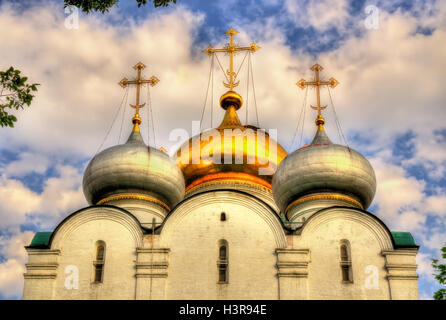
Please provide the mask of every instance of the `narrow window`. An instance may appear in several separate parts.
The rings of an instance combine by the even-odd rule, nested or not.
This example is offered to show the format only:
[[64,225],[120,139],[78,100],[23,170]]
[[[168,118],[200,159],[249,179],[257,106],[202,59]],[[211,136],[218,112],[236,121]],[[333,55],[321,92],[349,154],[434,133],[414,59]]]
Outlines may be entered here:
[[226,269],[225,267],[221,267],[219,270],[219,283],[226,283]]
[[221,245],[220,247],[219,256],[220,260],[225,260],[227,256],[226,255],[226,247],[225,245]]
[[102,283],[103,281],[103,276],[105,260],[105,243],[102,241],[98,241],[96,245],[96,259],[94,262],[94,282],[97,283]]
[[350,246],[349,242],[346,240],[342,240],[340,246],[340,261],[342,280],[344,282],[353,282],[352,265],[351,257]]
[[220,240],[218,244],[218,258],[217,262],[218,274],[218,283],[228,283],[228,245],[226,240]]
[[220,218],[221,221],[226,221],[226,216],[225,212],[222,212]]

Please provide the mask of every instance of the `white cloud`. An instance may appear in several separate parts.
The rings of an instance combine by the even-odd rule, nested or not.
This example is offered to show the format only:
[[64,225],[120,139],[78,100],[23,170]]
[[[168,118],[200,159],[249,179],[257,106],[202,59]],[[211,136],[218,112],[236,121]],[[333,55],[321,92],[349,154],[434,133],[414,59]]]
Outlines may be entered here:
[[441,248],[445,246],[446,244],[446,235],[444,231],[439,231],[441,232],[435,233],[429,230],[427,237],[428,238],[423,239],[423,243],[428,247],[435,250],[435,251],[439,253]]
[[[425,195],[424,193],[425,183],[412,177],[408,177],[406,171],[401,167],[386,162],[381,158],[370,159],[375,171],[377,182],[377,190],[375,200],[379,207],[377,214],[384,217],[388,221],[393,223],[397,227],[408,226],[410,219],[416,223],[412,227],[418,226],[422,219],[419,212],[413,211],[413,209],[419,208]],[[397,224],[397,219],[403,219],[407,221],[400,221]],[[404,215],[400,214],[404,211]]]
[[[133,65],[140,60],[147,64],[146,76],[156,75],[162,80],[152,91],[152,100],[155,104],[162,127],[173,128],[181,123],[162,115],[175,113],[171,106],[187,109],[192,102],[196,110],[202,102],[201,89],[205,81],[191,81],[207,67],[206,58],[195,62],[189,54],[194,32],[202,20],[201,16],[190,12],[179,6],[171,14],[159,16],[136,25],[111,27],[92,16],[80,18],[79,30],[69,30],[64,27],[63,11],[52,5],[39,6],[19,14],[6,4],[0,9],[0,35],[9,48],[0,52],[0,61],[7,61],[8,65],[0,64],[1,69],[11,64],[22,70],[31,80],[41,84],[37,95],[30,108],[20,113],[16,129],[4,129],[0,140],[1,146],[26,145],[34,152],[48,153],[52,156],[90,156],[97,149],[110,125],[124,91],[116,84],[123,76],[134,77]],[[123,135],[128,134],[131,126],[128,109]],[[107,143],[116,144],[118,134],[116,129]],[[133,102],[135,93],[131,91],[128,103]],[[144,117],[147,110],[142,110]]]
[[350,18],[348,11],[348,3],[344,0],[328,1],[330,0],[313,1],[309,1],[287,0],[284,5],[284,7],[289,16],[290,20],[294,22],[295,25],[302,28],[313,27],[320,31],[324,31],[332,27],[343,29],[347,20]]
[[417,272],[418,274],[427,276],[431,277],[434,272],[432,265],[432,257],[426,254],[422,253],[418,253],[416,258],[416,262],[418,266],[417,268]]
[[[80,184],[83,176],[70,166],[57,166],[60,176],[48,179],[41,194],[34,192],[19,181],[9,178],[31,172],[44,173],[47,168],[68,158],[84,159],[92,157],[110,125],[124,91],[116,84],[123,76],[134,77],[134,71],[131,67],[141,59],[147,66],[145,76],[157,75],[162,81],[150,91],[157,118],[156,124],[158,145],[169,148],[168,133],[175,128],[190,128],[191,121],[199,119],[203,105],[209,65],[208,57],[192,55],[194,37],[204,17],[178,5],[166,14],[156,14],[138,24],[129,21],[128,25],[108,25],[95,16],[81,17],[79,30],[65,30],[60,5],[43,5],[28,11],[15,11],[11,6],[3,4],[0,8],[0,37],[7,47],[0,51],[0,70],[12,65],[20,69],[33,81],[42,83],[31,108],[20,112],[16,129],[1,128],[0,144],[3,149],[17,150],[18,145],[28,150],[20,159],[3,167],[0,182],[0,212],[1,228],[15,228],[32,218],[43,226],[53,226],[66,214],[85,205]],[[434,138],[433,130],[446,128],[444,112],[446,98],[443,67],[446,63],[445,2],[436,2],[431,16],[421,9],[419,17],[397,11],[391,15],[381,10],[379,30],[364,31],[360,37],[351,36],[336,49],[320,55],[317,61],[324,66],[323,77],[335,77],[341,83],[332,93],[344,133],[358,132],[363,139],[372,142],[355,144],[359,151],[381,151],[371,160],[377,175],[378,188],[376,201],[379,205],[378,214],[391,228],[417,232],[427,247],[437,248],[442,239],[442,230],[437,230],[428,236],[425,224],[429,215],[444,219],[446,199],[444,187],[439,186],[436,195],[426,195],[426,183],[409,176],[407,169],[410,164],[430,165],[431,177],[444,178],[445,145]],[[279,17],[271,17],[264,23],[255,22],[240,26],[237,42],[250,44],[254,34],[262,49],[253,56],[256,94],[261,125],[267,128],[279,128],[279,141],[287,147],[294,133],[304,93],[294,85],[299,78],[312,78],[309,68],[316,61],[302,50],[292,51],[286,43],[285,31],[277,27]],[[313,25],[319,32],[334,27],[345,31],[349,19],[344,1],[305,2],[305,11],[294,2],[286,1],[288,12],[298,26]],[[396,136],[409,130],[415,133],[415,156],[398,166],[392,163],[392,151]],[[216,104],[222,91],[220,70],[216,68],[214,100],[214,125],[221,120],[222,112]],[[308,108],[306,112],[304,139],[310,139],[314,132],[314,112]],[[331,109],[325,112],[327,131],[333,141],[339,142]],[[0,267],[18,273],[20,258],[12,257]],[[120,116],[105,146],[118,143]],[[246,68],[240,72],[241,85],[237,89],[246,100]],[[431,36],[416,33],[419,25],[437,27]],[[127,107],[122,136],[127,135],[130,129],[130,109]],[[249,122],[255,123],[252,94],[249,99]],[[7,277],[0,281],[2,292],[12,287]],[[147,111],[144,107],[142,131],[146,138]],[[225,42],[222,35],[215,35],[217,40],[211,44],[217,46]],[[330,101],[325,91],[322,97],[324,105]],[[309,103],[313,103],[314,93],[309,89]],[[244,120],[244,105],[238,113]],[[128,103],[135,99],[132,90]],[[205,121],[209,125],[209,112]]]
[[16,234],[7,238],[3,236],[0,237],[0,255],[6,259],[4,262],[0,263],[0,291],[5,298],[14,298],[21,297],[23,286],[23,274],[25,271],[26,252],[24,246],[29,245],[34,233],[26,230],[25,232]]
[[0,176],[0,216],[2,228],[14,228],[31,220],[30,215],[38,216],[33,220],[44,228],[52,227],[64,216],[79,208],[83,207],[87,205],[80,185],[82,177],[78,170],[70,166],[59,166],[56,168],[58,176],[47,179],[44,184],[42,193],[38,193],[34,192],[28,188],[20,181],[13,179],[9,179],[4,176]]
[[8,227],[12,225],[19,225],[25,223],[26,219],[26,214],[37,210],[41,204],[41,200],[37,194],[27,188],[19,180],[9,180],[1,177],[0,182],[0,218],[2,222],[2,227]]
[[430,213],[438,215],[444,217],[446,216],[446,195],[442,195],[440,196],[434,195],[436,196],[430,196],[426,201],[426,206],[425,210]]
[[0,168],[0,172],[5,175],[10,176],[22,177],[30,173],[34,172],[39,174],[43,174],[47,170],[49,165],[49,161],[47,157],[43,155],[36,152],[33,153],[29,152],[24,152],[20,154],[20,160],[11,162],[7,165],[4,169]]
[[402,230],[416,230],[424,227],[425,222],[427,217],[414,210],[410,210],[401,213],[398,218],[399,220],[399,226],[400,224]]

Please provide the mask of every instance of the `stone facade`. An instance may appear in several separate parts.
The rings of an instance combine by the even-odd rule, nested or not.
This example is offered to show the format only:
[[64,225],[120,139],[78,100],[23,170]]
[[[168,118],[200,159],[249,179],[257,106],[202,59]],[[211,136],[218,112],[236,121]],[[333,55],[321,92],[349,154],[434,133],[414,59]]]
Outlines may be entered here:
[[[387,227],[376,217],[368,212],[339,203],[331,203],[306,216],[305,222],[284,224],[276,208],[271,205],[271,191],[247,186],[240,188],[214,185],[191,193],[170,212],[153,203],[135,199],[84,208],[69,216],[54,230],[47,245],[27,247],[29,258],[26,268],[23,299],[418,299],[417,277],[415,259],[417,247],[398,247]],[[99,241],[105,242],[105,259],[102,282],[94,283],[96,245]],[[219,283],[219,244],[222,240],[227,242],[227,278],[225,283]],[[340,245],[348,242],[350,253],[348,264],[352,281],[343,281]],[[156,228],[152,228],[151,222],[155,222]],[[226,216],[222,222],[222,211]]]

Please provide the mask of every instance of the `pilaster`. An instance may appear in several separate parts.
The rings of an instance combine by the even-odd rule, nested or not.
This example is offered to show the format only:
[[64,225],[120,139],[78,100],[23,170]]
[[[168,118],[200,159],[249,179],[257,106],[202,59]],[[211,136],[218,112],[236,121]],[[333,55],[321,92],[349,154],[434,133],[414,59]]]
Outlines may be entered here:
[[136,299],[145,300],[152,300],[165,299],[165,294],[166,282],[168,274],[167,270],[168,268],[168,255],[171,249],[167,248],[137,248],[136,275]]
[[35,299],[44,300],[53,299],[55,283],[57,275],[58,259],[60,254],[59,250],[40,249],[30,248],[26,248],[29,258],[28,263],[25,264],[26,272],[24,275],[24,284],[23,299],[26,300]]
[[389,282],[391,300],[408,300],[419,299],[418,292],[418,276],[416,272],[417,267],[416,260],[415,260],[418,249],[406,249],[388,250],[381,252],[385,257],[385,266],[387,270],[387,278]]
[[310,261],[310,253],[309,249],[276,249],[277,261],[277,267],[278,271],[277,273],[279,284],[279,299],[284,300],[294,300],[307,299],[308,275],[308,265]]

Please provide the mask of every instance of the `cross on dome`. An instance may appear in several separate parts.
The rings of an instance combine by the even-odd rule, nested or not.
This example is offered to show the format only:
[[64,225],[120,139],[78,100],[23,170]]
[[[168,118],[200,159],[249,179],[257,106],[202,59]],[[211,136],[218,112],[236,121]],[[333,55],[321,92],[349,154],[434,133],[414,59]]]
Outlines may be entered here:
[[118,83],[121,87],[125,88],[129,85],[136,85],[136,101],[135,105],[130,104],[131,107],[135,109],[135,114],[133,118],[132,117],[132,122],[134,125],[133,131],[139,132],[139,124],[141,124],[141,119],[139,115],[139,109],[144,107],[146,103],[140,104],[140,90],[142,85],[147,84],[154,86],[160,81],[157,77],[153,76],[147,80],[142,77],[142,70],[146,68],[146,67],[142,62],[138,62],[133,68],[137,71],[137,77],[133,80],[129,80],[125,77]]
[[234,40],[233,37],[239,32],[231,28],[225,34],[229,36],[229,43],[223,48],[213,48],[210,44],[203,52],[210,56],[215,53],[219,52],[223,52],[229,54],[229,69],[225,72],[230,78],[226,77],[228,82],[223,82],[224,86],[230,90],[222,96],[220,100],[221,104],[225,99],[238,100],[238,107],[242,106],[241,105],[241,97],[233,91],[233,88],[238,86],[240,81],[236,81],[237,74],[234,72],[233,59],[235,54],[240,51],[249,51],[253,53],[260,49],[253,41],[249,47],[239,47],[234,44]]
[[320,80],[319,72],[323,70],[322,66],[316,63],[310,69],[315,72],[315,77],[313,81],[308,81],[301,79],[295,84],[302,89],[308,86],[312,86],[316,87],[316,91],[317,105],[315,106],[311,106],[312,109],[317,110],[317,118],[315,122],[317,126],[321,129],[325,122],[324,118],[322,116],[321,110],[325,110],[327,106],[321,106],[320,101],[320,86],[327,85],[334,89],[339,83],[337,80],[332,77],[327,81]]

